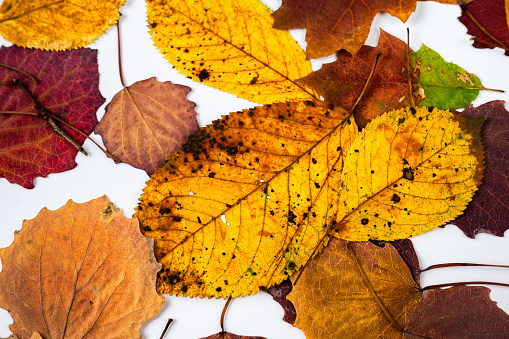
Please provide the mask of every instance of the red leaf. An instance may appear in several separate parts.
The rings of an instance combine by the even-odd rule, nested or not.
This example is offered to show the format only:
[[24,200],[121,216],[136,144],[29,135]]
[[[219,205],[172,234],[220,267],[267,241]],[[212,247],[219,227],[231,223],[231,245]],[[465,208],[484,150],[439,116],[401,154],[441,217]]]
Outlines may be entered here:
[[[505,1],[503,0],[476,0],[463,7],[462,13],[459,19],[467,28],[469,34],[477,38],[473,45],[475,48],[492,48],[499,47],[506,48],[505,55],[509,56],[509,29]],[[468,15],[465,9],[483,26],[485,30],[498,40],[498,42],[483,31]]]
[[249,336],[243,336],[229,333],[225,332],[219,332],[221,333],[214,334],[207,337],[201,338],[202,339],[265,339],[267,338],[255,336],[257,337]]
[[460,286],[441,290],[431,290],[427,292],[423,300],[407,315],[404,338],[455,338],[477,337],[506,338],[509,331],[509,316],[492,301],[489,296],[490,289],[483,287]]
[[188,136],[199,129],[195,109],[196,104],[186,99],[187,94],[191,91],[191,88],[169,82],[158,82],[155,77],[136,83],[120,91],[106,107],[106,114],[96,128],[94,132],[101,135],[108,151],[121,160],[145,171],[150,175],[164,162],[169,155],[182,146]]
[[476,108],[471,105],[464,110],[463,114],[470,117],[478,117],[483,116],[488,117],[483,126],[481,135],[485,148],[485,158],[486,166],[484,173],[483,183],[464,213],[453,222],[469,237],[474,238],[477,233],[484,232],[503,237],[505,231],[509,228],[508,218],[509,212],[509,112],[505,109],[503,101],[492,101]]
[[[5,67],[0,67],[0,82],[10,82],[14,79],[21,80],[39,103],[55,115],[70,123],[86,134],[90,134],[97,123],[96,112],[105,100],[98,89],[97,51],[89,49],[82,49],[60,52],[50,52],[13,46],[0,48],[0,62],[20,69],[36,77],[38,82],[34,84],[28,77]],[[18,114],[0,114],[0,177],[6,178],[9,182],[18,184],[26,188],[34,188],[34,177],[45,177],[49,174],[70,170],[76,166],[74,159],[78,151],[70,143],[55,133],[52,127],[40,117]],[[0,85],[0,95],[3,99],[0,103],[0,112],[10,111],[38,113],[29,97],[18,86]],[[60,125],[80,145],[86,139],[73,130]]]
[[284,311],[284,315],[283,320],[291,324],[295,322],[297,314],[296,315],[296,310],[294,306],[290,301],[285,298],[291,292],[293,287],[292,283],[290,279],[286,279],[281,283],[273,286],[266,291],[268,293],[272,296],[274,300],[280,304]]

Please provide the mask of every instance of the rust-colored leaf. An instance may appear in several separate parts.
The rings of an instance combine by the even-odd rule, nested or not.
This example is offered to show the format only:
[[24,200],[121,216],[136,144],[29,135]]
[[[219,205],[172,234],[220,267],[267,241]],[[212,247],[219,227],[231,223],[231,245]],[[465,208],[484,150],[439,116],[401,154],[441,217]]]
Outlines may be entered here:
[[257,292],[261,286],[268,287],[283,280],[294,272],[319,250],[325,240],[334,211],[330,207],[338,198],[337,187],[345,151],[358,133],[358,127],[344,110],[336,110],[321,102],[307,102],[268,105],[231,114],[194,134],[150,179],[134,215],[139,218],[144,234],[155,239],[155,256],[164,266],[158,277],[158,292],[194,296],[234,297]]
[[106,113],[99,124],[95,127],[95,132],[101,135],[108,151],[121,160],[145,171],[150,175],[159,167],[169,155],[182,146],[188,136],[199,129],[195,109],[196,104],[187,100],[186,96],[190,92],[191,88],[169,82],[158,82],[154,77],[136,83],[120,91],[106,107]]
[[387,243],[383,249],[368,242],[352,243],[332,238],[329,244],[320,255],[311,260],[304,269],[288,298],[295,305],[297,312],[295,326],[303,330],[307,339],[340,338],[401,338],[408,312],[422,299],[421,294],[407,266],[393,246]]
[[219,332],[221,333],[214,334],[207,337],[201,338],[199,339],[267,339],[264,337],[254,336],[246,336],[238,335],[226,332]]
[[2,269],[0,273],[0,306],[9,311],[14,320],[9,329],[19,337],[28,338],[36,331],[46,338],[106,338],[114,334],[119,337],[142,338],[138,332],[141,325],[156,314],[165,300],[156,293],[154,285],[156,274],[160,267],[152,253],[152,240],[140,235],[137,219],[125,219],[119,210],[104,196],[89,202],[78,204],[71,201],[56,211],[44,209],[34,219],[24,221],[22,229],[15,234],[13,245],[0,250]]
[[509,331],[509,315],[499,308],[489,297],[490,289],[478,286],[458,286],[442,290],[436,289],[428,291],[422,301],[407,315],[404,338],[416,339],[421,338],[467,338],[471,337],[490,338],[507,338]]

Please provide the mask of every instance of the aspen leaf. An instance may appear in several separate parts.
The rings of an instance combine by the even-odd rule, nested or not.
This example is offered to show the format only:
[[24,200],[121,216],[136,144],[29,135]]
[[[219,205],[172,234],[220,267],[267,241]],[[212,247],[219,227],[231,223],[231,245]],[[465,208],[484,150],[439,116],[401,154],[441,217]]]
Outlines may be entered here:
[[78,204],[71,201],[56,211],[44,209],[33,220],[24,220],[22,229],[16,232],[13,244],[0,250],[2,269],[0,273],[0,306],[8,310],[15,322],[9,327],[15,335],[22,338],[29,338],[35,331],[45,338],[108,338],[113,334],[117,337],[141,338],[139,331],[142,324],[157,313],[164,303],[164,299],[156,293],[155,286],[156,273],[160,268],[153,255],[152,248],[153,241],[142,236],[136,219],[125,219],[120,211],[104,196],[89,202]]
[[339,338],[395,338],[402,337],[402,333],[408,313],[423,297],[408,268],[395,249],[389,244],[380,248],[368,242],[351,243],[338,239],[331,239],[328,245],[320,255],[312,259],[304,269],[288,298],[296,306],[297,318],[294,326],[302,329],[308,339]]
[[106,112],[101,121],[95,128],[96,133],[101,135],[108,151],[121,160],[145,171],[150,175],[163,163],[167,156],[180,147],[190,134],[198,130],[199,126],[196,118],[195,103],[187,100],[186,96],[190,92],[191,88],[169,82],[158,82],[155,77],[137,82],[130,86],[121,90],[106,107]]
[[261,286],[268,287],[285,279],[307,261],[326,241],[330,220],[333,216],[331,207],[338,199],[337,187],[345,151],[358,133],[358,127],[345,111],[333,109],[323,102],[304,102],[269,105],[231,114],[192,135],[182,148],[169,157],[166,163],[148,181],[135,214],[145,235],[154,238],[155,256],[164,266],[158,277],[158,292],[191,296],[235,297],[258,292]]
[[315,93],[294,81],[312,72],[310,63],[306,61],[304,53],[288,32],[272,29],[273,20],[269,9],[257,0],[229,0],[219,3],[208,0],[200,2],[191,0],[175,0],[169,1],[155,0],[148,2],[147,10],[150,32],[156,46],[170,63],[185,75],[197,81],[257,103],[267,103],[317,99]]
[[341,182],[341,191],[334,234],[340,238],[353,241],[363,241],[371,239],[386,240],[404,239],[433,229],[453,220],[462,213],[480,185],[484,167],[484,153],[480,135],[481,128],[484,118],[471,119],[454,112],[423,108],[412,108],[392,111],[378,117],[369,124],[352,144],[345,158]]
[[114,0],[106,1],[96,0],[86,1],[64,0],[59,1],[49,0],[36,0],[32,1],[20,0],[4,0],[0,7],[0,33],[6,40],[23,47],[51,50],[67,50],[86,46],[93,42],[111,26],[116,23],[119,17],[119,6],[123,5],[126,0]]
[[[58,117],[71,124],[86,134],[90,134],[97,123],[96,111],[105,101],[99,90],[99,77],[97,59],[97,51],[86,48],[69,51],[51,52],[13,46],[0,48],[0,62],[37,77],[37,84],[26,76],[5,67],[0,67],[0,82],[11,82],[14,78],[22,81],[28,90],[42,106]],[[2,85],[0,89],[0,97],[4,98],[0,103],[0,177],[6,178],[9,182],[18,184],[26,188],[34,188],[34,178],[45,177],[49,174],[63,172],[76,167],[75,157],[78,151],[73,145],[56,133],[52,127],[41,117],[22,114],[6,114],[5,111],[38,114],[34,107],[34,103],[24,91],[17,86]],[[59,123],[63,130],[82,146],[86,138],[74,130]]]

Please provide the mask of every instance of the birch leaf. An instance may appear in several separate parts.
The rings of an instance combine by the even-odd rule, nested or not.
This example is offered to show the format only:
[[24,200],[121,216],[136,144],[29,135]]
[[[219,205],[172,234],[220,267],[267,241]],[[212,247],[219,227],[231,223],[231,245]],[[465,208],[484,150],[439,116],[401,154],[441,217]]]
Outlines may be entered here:
[[318,97],[315,92],[294,81],[312,72],[310,63],[306,60],[304,52],[287,32],[278,30],[272,28],[273,20],[270,10],[257,0],[230,0],[218,2],[210,0],[201,1],[185,0],[155,0],[148,2],[148,20],[153,41],[157,47],[169,62],[183,74],[195,80],[221,90],[258,103],[270,103],[313,99]]
[[333,207],[339,196],[333,188],[338,187],[344,152],[358,133],[358,128],[345,111],[332,109],[322,102],[305,102],[269,105],[231,114],[192,135],[183,147],[168,158],[167,162],[148,181],[135,215],[139,218],[144,234],[155,239],[155,255],[164,268],[159,274],[157,286],[160,293],[194,296],[234,297],[253,293],[282,281],[306,262],[325,243]]
[[119,17],[119,6],[123,5],[126,0],[113,0],[107,1],[95,0],[87,1],[65,0],[58,1],[50,0],[37,0],[33,1],[19,0],[4,0],[0,7],[0,34],[7,40],[17,45],[24,47],[48,50],[67,50],[86,46],[93,42],[111,26],[116,23]]

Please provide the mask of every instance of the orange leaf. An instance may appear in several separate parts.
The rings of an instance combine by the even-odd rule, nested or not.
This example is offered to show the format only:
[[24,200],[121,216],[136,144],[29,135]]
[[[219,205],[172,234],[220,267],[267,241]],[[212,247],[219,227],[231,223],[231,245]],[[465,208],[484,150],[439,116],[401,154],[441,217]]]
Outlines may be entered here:
[[302,329],[308,339],[319,338],[393,338],[402,337],[402,332],[408,312],[422,299],[419,287],[415,282],[406,264],[392,245],[387,243],[383,249],[368,242],[351,243],[333,238],[323,252],[309,262],[287,298],[294,304],[297,311],[297,318],[294,326]]
[[187,94],[191,91],[191,88],[169,82],[158,82],[155,77],[136,83],[120,91],[106,107],[106,113],[95,129],[95,133],[101,135],[108,151],[121,160],[145,171],[150,175],[163,163],[166,158],[183,144],[189,135],[199,129],[195,109],[196,104],[186,99]]
[[140,234],[137,219],[125,219],[119,210],[104,196],[89,202],[78,204],[71,201],[54,212],[44,208],[35,219],[24,221],[22,230],[16,232],[14,242],[8,247],[0,250],[2,269],[0,273],[0,306],[8,310],[15,321],[9,328],[16,336],[27,338],[37,331],[43,338],[105,338],[114,335],[120,337],[141,338],[138,332],[141,325],[156,314],[165,300],[156,293],[154,286],[155,276],[160,267],[155,261],[152,251],[152,240],[145,238]]

